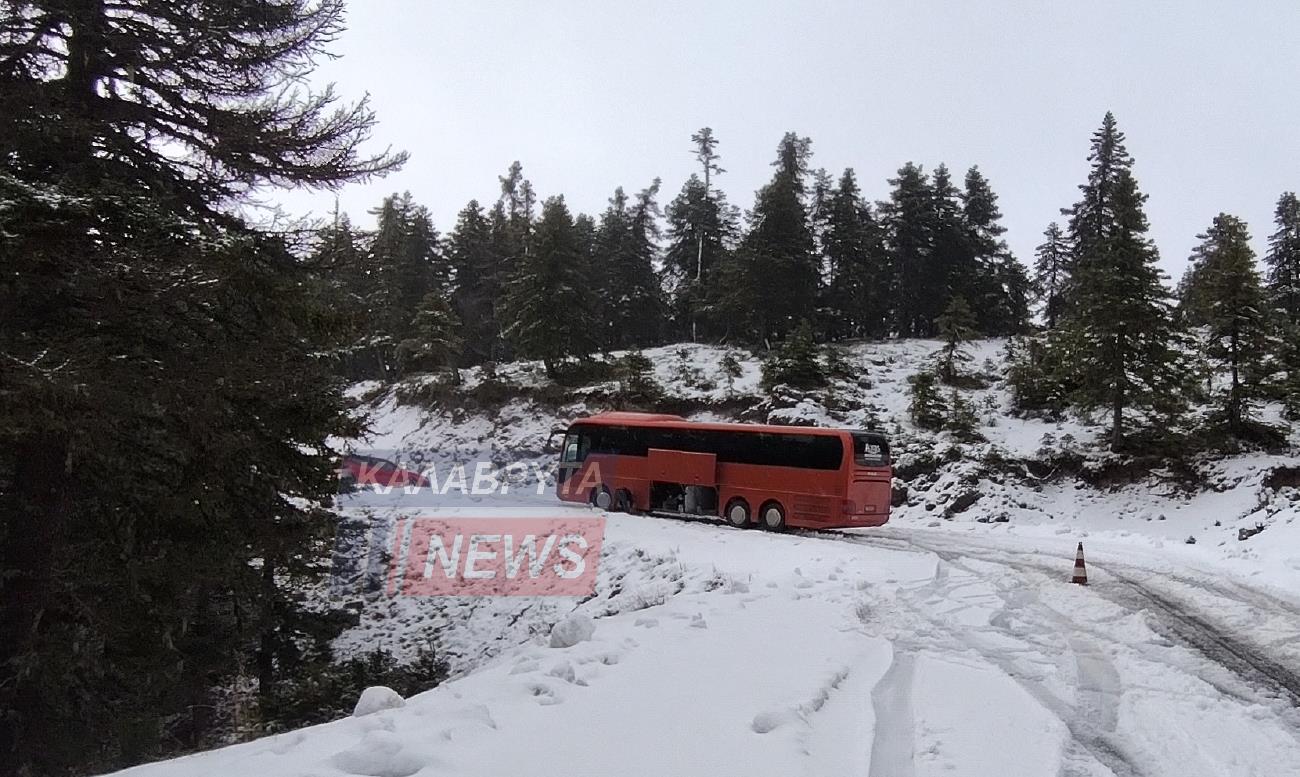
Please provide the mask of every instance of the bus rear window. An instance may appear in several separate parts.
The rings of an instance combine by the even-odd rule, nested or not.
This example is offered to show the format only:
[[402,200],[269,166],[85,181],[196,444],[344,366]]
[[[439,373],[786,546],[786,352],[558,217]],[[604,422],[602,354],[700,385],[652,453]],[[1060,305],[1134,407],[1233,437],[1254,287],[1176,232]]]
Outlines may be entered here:
[[887,441],[883,436],[871,434],[863,434],[853,433],[854,457],[855,463],[860,466],[869,466],[876,467],[888,465],[890,461]]

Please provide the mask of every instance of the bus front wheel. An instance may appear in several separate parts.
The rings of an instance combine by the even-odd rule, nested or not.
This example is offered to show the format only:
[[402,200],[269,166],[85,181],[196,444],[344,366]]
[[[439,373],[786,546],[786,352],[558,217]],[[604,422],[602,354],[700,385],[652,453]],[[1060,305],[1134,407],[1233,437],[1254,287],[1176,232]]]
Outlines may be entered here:
[[786,516],[783,507],[777,501],[771,501],[764,504],[760,513],[762,523],[764,528],[770,531],[778,532],[786,530]]
[[734,498],[728,504],[724,516],[728,523],[737,528],[744,528],[750,524],[750,514],[748,505],[742,498]]
[[614,496],[606,486],[602,485],[592,491],[591,504],[601,510],[609,510],[614,504]]

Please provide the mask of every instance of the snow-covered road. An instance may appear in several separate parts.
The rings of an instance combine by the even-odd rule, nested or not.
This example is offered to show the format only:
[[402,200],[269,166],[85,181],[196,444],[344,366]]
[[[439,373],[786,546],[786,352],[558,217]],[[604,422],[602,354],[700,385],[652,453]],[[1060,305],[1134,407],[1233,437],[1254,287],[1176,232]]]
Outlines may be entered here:
[[[1300,774],[1300,602],[1179,553],[1113,540],[1087,541],[1091,586],[1069,585],[1075,536],[893,526],[851,533],[774,535],[702,523],[609,515],[601,585],[622,588],[618,597],[566,603],[596,619],[593,639],[556,649],[540,637],[507,649],[478,668],[398,708],[129,771],[133,775],[478,775],[868,775],[872,777],[1102,775],[1193,777]],[[407,628],[419,629],[419,602],[404,604]],[[582,510],[548,503],[539,510]]]

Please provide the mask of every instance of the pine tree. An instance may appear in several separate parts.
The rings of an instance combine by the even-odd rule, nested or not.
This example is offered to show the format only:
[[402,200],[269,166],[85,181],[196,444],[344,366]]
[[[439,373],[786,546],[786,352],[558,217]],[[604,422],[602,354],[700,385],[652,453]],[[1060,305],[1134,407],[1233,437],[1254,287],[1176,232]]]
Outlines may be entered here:
[[558,196],[546,200],[530,241],[530,250],[519,263],[509,286],[506,301],[507,335],[523,357],[543,360],[548,376],[555,378],[564,362],[572,358],[586,359],[596,347],[595,297],[590,282],[585,247],[563,198]]
[[894,318],[892,329],[899,337],[925,337],[933,334],[933,321],[942,310],[940,300],[943,296],[937,277],[934,258],[933,205],[934,199],[928,179],[919,166],[909,162],[889,182],[893,188],[889,202],[881,204],[881,215],[887,234],[887,241],[894,284],[892,291]]
[[1024,268],[1011,253],[1002,237],[1006,230],[1000,222],[1002,216],[990,184],[976,166],[966,172],[962,197],[962,216],[969,253],[969,266],[973,269],[974,277],[963,284],[952,284],[953,292],[975,301],[973,305],[979,331],[992,336],[1021,334],[1028,325],[1031,284]]
[[1070,247],[1058,223],[1052,222],[1044,232],[1044,242],[1036,247],[1034,286],[1035,297],[1042,306],[1043,316],[1047,329],[1052,330],[1056,328],[1064,303],[1064,298],[1070,275]]
[[459,383],[459,374],[456,368],[464,345],[460,332],[461,322],[445,295],[437,290],[426,294],[407,328],[407,336],[398,344],[397,355],[402,372],[407,374],[417,371],[449,370],[453,383]]
[[721,311],[734,334],[751,342],[762,343],[783,337],[815,308],[820,280],[820,264],[816,254],[805,201],[806,191],[804,179],[807,174],[811,141],[788,132],[779,144],[776,172],[771,182],[758,191],[754,208],[749,217],[750,228],[737,252],[731,257],[721,280]]
[[836,337],[882,337],[888,332],[890,276],[883,231],[877,223],[868,205],[862,199],[854,172],[851,168],[845,170],[827,203],[822,238],[823,253],[828,270],[827,305],[831,312],[828,330]]
[[1194,251],[1192,260],[1196,269],[1194,285],[1186,293],[1194,305],[1193,323],[1204,328],[1204,352],[1214,370],[1227,376],[1227,386],[1219,392],[1222,416],[1229,433],[1241,437],[1247,430],[1252,401],[1262,397],[1269,371],[1268,356],[1273,350],[1265,294],[1257,271],[1246,225],[1233,215],[1219,214],[1205,233],[1197,236],[1202,241]]
[[1157,266],[1158,254],[1147,235],[1148,225],[1143,209],[1144,199],[1131,172],[1132,162],[1112,114],[1107,114],[1100,130],[1093,135],[1090,176],[1081,189],[1083,197],[1069,212],[1074,269],[1055,347],[1064,349],[1055,361],[1070,372],[1065,379],[1075,387],[1074,398],[1084,409],[1105,408],[1110,412],[1110,447],[1117,451],[1124,446],[1126,429],[1125,411],[1140,410],[1166,426],[1181,409],[1181,392],[1186,371],[1179,359],[1180,335],[1173,326],[1169,296]]
[[376,232],[370,247],[370,262],[374,280],[372,308],[375,314],[375,329],[395,343],[404,338],[405,330],[425,296],[433,290],[445,291],[450,284],[450,271],[441,253],[438,234],[427,209],[414,202],[410,192],[387,197],[379,208],[371,212],[378,218]]
[[1279,199],[1275,214],[1276,231],[1270,236],[1269,249],[1264,261],[1268,267],[1267,288],[1270,303],[1277,316],[1282,332],[1282,344],[1279,355],[1280,365],[1285,373],[1280,385],[1282,398],[1290,417],[1300,419],[1300,200],[1294,192],[1286,192]]
[[961,295],[950,299],[943,313],[935,321],[936,332],[944,344],[940,352],[939,369],[939,377],[945,384],[954,385],[959,381],[961,366],[969,362],[971,358],[964,346],[977,335],[977,318]]
[[98,773],[211,741],[217,689],[250,666],[263,694],[274,691],[292,643],[310,617],[290,592],[319,579],[332,518],[312,505],[328,504],[337,485],[327,439],[357,433],[326,359],[319,280],[279,236],[256,230],[236,214],[248,194],[268,185],[329,187],[388,171],[401,157],[359,155],[375,119],[365,105],[341,106],[332,90],[285,89],[286,79],[306,78],[314,59],[342,28],[340,1],[191,4],[182,12],[165,0],[76,3],[9,2],[0,20],[0,117],[6,160],[0,175],[0,361],[0,580],[0,774]]
[[463,324],[464,364],[474,364],[502,359],[501,327],[498,311],[505,287],[503,259],[493,238],[492,223],[477,201],[473,200],[459,213],[456,225],[445,241],[444,251],[455,278],[452,305],[457,316]]

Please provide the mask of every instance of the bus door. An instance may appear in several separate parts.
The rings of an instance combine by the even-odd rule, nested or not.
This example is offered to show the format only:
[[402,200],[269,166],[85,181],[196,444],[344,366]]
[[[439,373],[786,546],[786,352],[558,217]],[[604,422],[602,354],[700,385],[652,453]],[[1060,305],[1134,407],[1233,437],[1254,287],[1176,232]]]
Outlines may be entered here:
[[557,494],[564,494],[567,490],[564,486],[582,466],[590,450],[591,436],[574,428],[565,431],[555,430],[551,434],[552,438],[562,433],[564,436],[560,446],[560,459],[557,469]]

